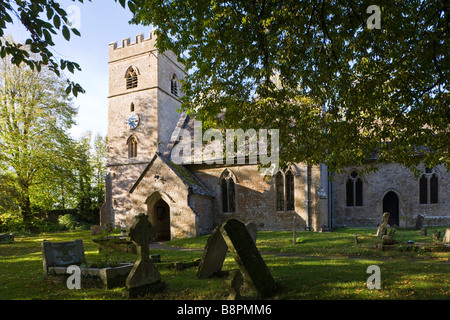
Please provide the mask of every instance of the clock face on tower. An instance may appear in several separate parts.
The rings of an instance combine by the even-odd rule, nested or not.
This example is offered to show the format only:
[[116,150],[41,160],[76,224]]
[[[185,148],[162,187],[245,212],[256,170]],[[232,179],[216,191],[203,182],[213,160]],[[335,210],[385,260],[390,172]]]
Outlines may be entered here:
[[127,117],[126,121],[127,127],[132,130],[136,129],[139,124],[139,117],[136,113],[132,113]]

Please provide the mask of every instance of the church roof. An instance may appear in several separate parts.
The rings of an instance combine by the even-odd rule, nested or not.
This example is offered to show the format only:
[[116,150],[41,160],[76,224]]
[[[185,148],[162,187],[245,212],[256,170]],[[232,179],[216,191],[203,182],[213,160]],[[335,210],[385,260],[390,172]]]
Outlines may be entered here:
[[163,155],[161,153],[157,152],[141,174],[131,189],[129,193],[133,193],[133,192],[150,169],[157,158],[161,159],[179,178],[193,193],[208,196],[215,197],[215,193],[202,183],[200,179],[197,177],[187,168],[185,166],[176,164],[169,160]]

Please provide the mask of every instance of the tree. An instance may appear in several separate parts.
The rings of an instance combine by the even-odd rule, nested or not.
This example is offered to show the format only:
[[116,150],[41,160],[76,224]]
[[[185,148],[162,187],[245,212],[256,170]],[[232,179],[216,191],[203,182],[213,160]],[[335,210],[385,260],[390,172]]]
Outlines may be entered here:
[[[0,37],[4,37],[4,32],[8,23],[12,23],[14,15],[19,20],[29,33],[29,37],[24,44],[9,41],[6,39],[0,39],[0,56],[3,60],[8,54],[12,57],[11,62],[16,65],[23,63],[27,64],[30,68],[39,70],[45,65],[59,76],[62,70],[68,69],[70,73],[74,73],[75,69],[81,71],[80,64],[65,59],[56,57],[51,50],[54,45],[53,36],[60,32],[68,42],[72,35],[80,36],[80,32],[71,26],[66,12],[56,0],[35,0],[31,1],[17,0],[4,0],[0,2]],[[67,80],[66,92],[71,92],[76,96],[84,91],[80,84]],[[128,0],[119,0],[119,3],[125,8]],[[39,54],[39,59],[35,56],[30,56],[30,52]],[[128,7],[132,10],[134,9],[132,3],[128,3]],[[83,3],[85,0],[71,0],[75,2]]]
[[66,132],[74,123],[74,118],[77,112],[65,90],[65,82],[62,78],[58,77],[48,68],[44,67],[39,71],[23,63],[18,66],[12,63],[9,57],[0,60],[0,171],[3,177],[7,177],[6,184],[3,188],[9,197],[19,207],[25,223],[31,222],[33,218],[33,205],[48,203],[52,201],[49,193],[44,192],[56,180],[64,178],[61,174],[68,171],[73,157],[74,142]]
[[[272,128],[280,130],[280,161],[305,161],[309,163],[326,163],[330,169],[339,170],[345,166],[365,163],[367,159],[376,159],[375,163],[396,162],[413,169],[422,162],[431,167],[441,163],[450,166],[448,155],[450,113],[449,109],[450,53],[450,11],[447,1],[429,0],[379,1],[374,8],[372,1],[315,1],[274,0],[188,1],[134,0],[135,9],[133,23],[158,27],[158,49],[174,51],[189,71],[182,88],[185,93],[182,102],[182,109],[194,114],[207,125],[229,128]],[[216,117],[223,112],[224,117]]]

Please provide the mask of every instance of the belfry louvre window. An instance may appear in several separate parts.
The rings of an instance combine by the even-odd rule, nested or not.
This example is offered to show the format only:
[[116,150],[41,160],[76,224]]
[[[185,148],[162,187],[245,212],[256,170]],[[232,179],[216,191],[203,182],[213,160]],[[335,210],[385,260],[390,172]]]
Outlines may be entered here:
[[422,174],[419,180],[419,204],[437,204],[439,200],[439,180],[436,171],[428,168],[426,168],[425,173]]
[[227,213],[233,213],[236,211],[235,198],[235,183],[233,179],[233,178],[228,170],[225,170],[222,174],[220,181],[222,201],[222,212]]
[[176,75],[175,74],[172,76],[171,83],[171,93],[176,96],[178,96],[178,80]]
[[134,68],[130,67],[127,72],[126,75],[126,88],[129,89],[136,88],[138,85],[138,76],[136,71]]
[[352,171],[348,176],[347,178],[346,185],[346,205],[350,207],[353,206],[363,206],[363,182],[359,175],[356,171]]
[[294,187],[294,177],[293,173],[288,169],[284,175],[280,170],[275,176],[276,198],[276,207],[277,211],[282,211],[289,210],[287,211],[295,210],[295,205],[294,198],[295,200]]

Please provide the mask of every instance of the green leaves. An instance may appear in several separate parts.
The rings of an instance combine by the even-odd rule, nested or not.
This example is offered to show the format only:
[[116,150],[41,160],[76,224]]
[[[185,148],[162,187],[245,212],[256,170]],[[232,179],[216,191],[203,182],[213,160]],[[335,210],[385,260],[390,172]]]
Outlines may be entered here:
[[[54,45],[53,36],[58,34],[59,29],[65,40],[70,41],[71,35],[82,36],[76,28],[72,28],[69,23],[66,11],[54,0],[39,0],[28,2],[29,1],[8,0],[0,2],[0,36],[3,36],[7,23],[12,23],[11,13],[16,15],[29,33],[29,38],[24,42],[31,52],[40,54],[40,58],[30,59],[26,46],[19,45],[7,40],[0,43],[0,57],[4,58],[8,55],[12,56],[12,62],[17,65],[24,63],[28,65],[31,69],[41,70],[43,65],[49,65],[56,75],[60,76],[60,71],[66,68],[72,73],[76,70],[81,70],[78,64],[74,62],[66,61],[54,55],[51,49]],[[84,92],[83,88],[78,84],[70,82],[66,89],[74,95]],[[75,0],[73,1],[83,3],[83,0]],[[12,2],[15,6],[13,9]]]
[[[280,156],[286,161],[304,161],[327,164],[332,170],[374,159],[378,162],[399,162],[412,169],[424,160],[430,167],[440,163],[450,168],[448,153],[449,142],[450,43],[449,12],[443,3],[435,1],[410,0],[401,2],[383,1],[378,4],[381,9],[381,29],[367,29],[367,8],[374,3],[364,0],[349,3],[338,1],[278,1],[272,0],[240,1],[165,1],[133,0],[135,8],[133,23],[153,25],[159,29],[158,46],[160,50],[173,50],[177,55],[186,54],[185,64],[189,71],[184,83],[183,109],[194,113],[207,123],[234,128],[269,128],[280,129],[280,137],[284,145]],[[217,116],[225,111],[219,121]]]

